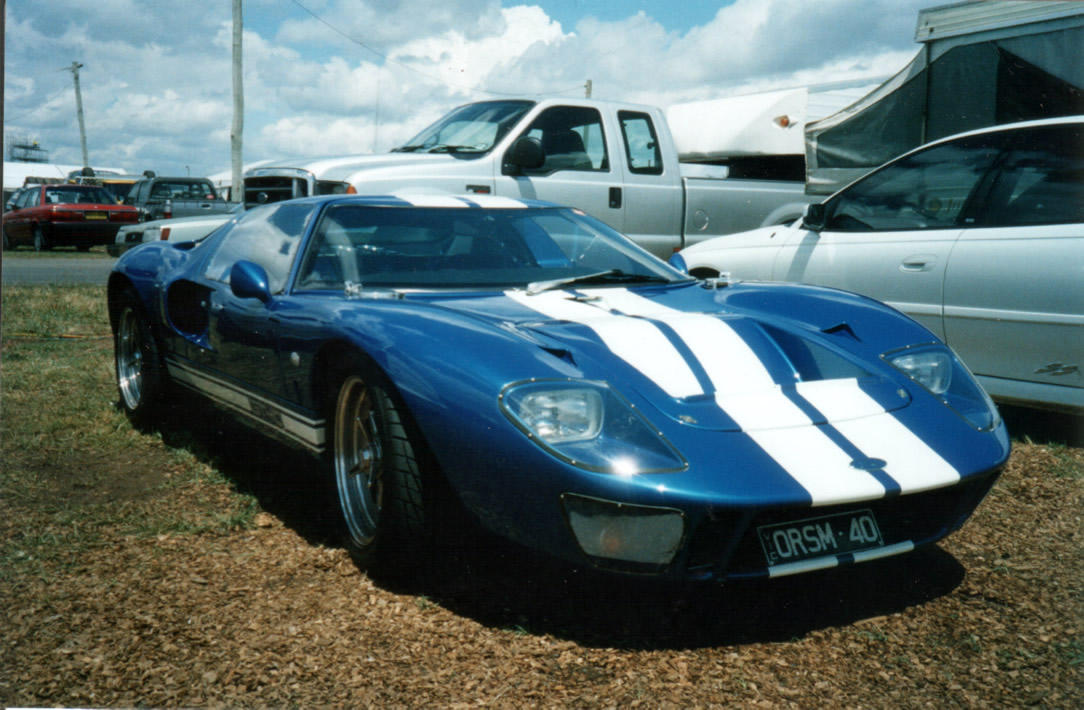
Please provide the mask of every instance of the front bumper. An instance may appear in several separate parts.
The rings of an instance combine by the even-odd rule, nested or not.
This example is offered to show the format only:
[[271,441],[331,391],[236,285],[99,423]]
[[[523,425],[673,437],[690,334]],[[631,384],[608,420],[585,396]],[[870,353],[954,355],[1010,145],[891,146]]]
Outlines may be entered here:
[[[792,507],[742,509],[707,507],[690,516],[685,542],[668,567],[658,573],[677,578],[731,580],[783,576],[796,573],[848,565],[903,553],[936,542],[961,527],[974,511],[999,477],[1002,468],[970,477],[952,486],[908,495],[881,498],[877,500],[814,508]],[[770,565],[758,529],[812,518],[823,518],[857,511],[869,511],[876,520],[881,536],[880,542],[861,551],[808,557],[798,562],[780,561]],[[592,560],[597,566],[606,567],[606,561]]]

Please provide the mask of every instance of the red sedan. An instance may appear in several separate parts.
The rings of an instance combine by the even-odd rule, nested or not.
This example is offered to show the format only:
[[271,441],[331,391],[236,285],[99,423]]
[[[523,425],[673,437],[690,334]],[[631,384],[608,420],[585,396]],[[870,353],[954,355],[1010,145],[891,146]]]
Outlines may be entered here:
[[7,250],[22,244],[32,245],[37,251],[47,250],[55,246],[73,246],[84,252],[95,245],[111,244],[114,240],[116,233],[123,224],[138,222],[138,210],[131,206],[118,204],[104,188],[97,186],[69,184],[28,186],[18,191],[6,205],[3,217],[3,248]]

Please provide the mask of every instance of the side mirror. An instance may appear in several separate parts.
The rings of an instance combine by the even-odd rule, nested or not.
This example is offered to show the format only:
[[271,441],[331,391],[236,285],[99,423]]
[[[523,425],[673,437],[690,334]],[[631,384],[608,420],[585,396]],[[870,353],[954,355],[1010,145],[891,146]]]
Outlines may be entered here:
[[686,275],[690,274],[689,273],[687,264],[683,256],[678,252],[674,252],[668,260],[669,265]]
[[255,298],[264,303],[270,302],[271,298],[268,275],[262,266],[248,261],[239,261],[232,266],[230,273],[230,287],[233,294],[239,298]]
[[505,155],[502,172],[507,175],[518,175],[525,169],[538,169],[545,163],[545,152],[539,139],[532,137],[525,136],[516,140]]
[[826,227],[827,213],[826,207],[824,203],[811,203],[806,206],[801,222],[801,226],[806,229],[817,232],[821,231]]

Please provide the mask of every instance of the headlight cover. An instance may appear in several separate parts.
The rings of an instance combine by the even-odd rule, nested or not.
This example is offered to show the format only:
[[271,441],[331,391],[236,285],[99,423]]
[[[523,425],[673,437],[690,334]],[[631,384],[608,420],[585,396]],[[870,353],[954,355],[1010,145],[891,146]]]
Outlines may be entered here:
[[687,462],[632,405],[603,382],[580,380],[534,380],[507,385],[498,399],[503,413],[534,442],[555,456],[575,466],[591,471],[627,476],[645,473],[677,472],[687,469]]
[[911,347],[882,354],[882,358],[937,397],[947,406],[981,432],[995,428],[1000,422],[1000,416],[993,402],[962,363],[950,349],[942,345],[932,344]]

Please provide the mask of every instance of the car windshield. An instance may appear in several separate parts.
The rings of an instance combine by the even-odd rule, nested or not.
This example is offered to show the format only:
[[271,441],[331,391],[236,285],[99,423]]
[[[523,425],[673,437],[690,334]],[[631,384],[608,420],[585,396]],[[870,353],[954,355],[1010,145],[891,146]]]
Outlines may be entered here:
[[599,221],[569,208],[529,208],[483,209],[462,207],[414,208],[339,203],[326,208],[301,260],[294,289],[303,291],[369,288],[523,288],[536,292],[553,288],[681,282],[687,278]]
[[419,152],[469,154],[482,154],[491,150],[531,107],[534,102],[519,100],[503,100],[471,104],[457,108],[424,130],[404,145],[397,148],[393,152]]
[[114,204],[117,202],[108,191],[101,187],[87,186],[66,185],[46,188],[45,199],[45,204]]

